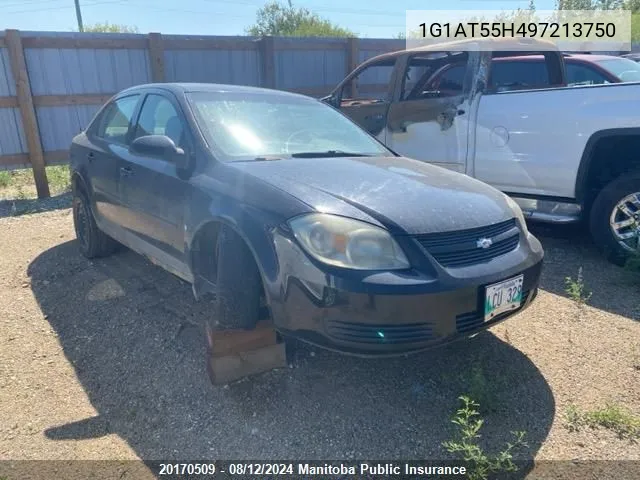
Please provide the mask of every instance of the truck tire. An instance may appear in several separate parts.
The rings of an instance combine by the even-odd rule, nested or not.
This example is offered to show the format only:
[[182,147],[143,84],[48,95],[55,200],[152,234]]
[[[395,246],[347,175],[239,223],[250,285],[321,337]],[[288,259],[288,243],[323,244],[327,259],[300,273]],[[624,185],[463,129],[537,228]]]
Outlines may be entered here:
[[215,320],[219,327],[230,329],[251,329],[255,327],[260,317],[262,290],[262,280],[252,253],[242,238],[229,227],[222,226],[219,233],[217,245],[217,288],[215,302]]
[[74,195],[72,201],[72,206],[74,226],[81,253],[88,259],[107,256],[113,253],[117,249],[118,245],[116,241],[100,230],[96,223],[92,212],[91,205],[85,193],[81,191],[77,191]]
[[618,265],[624,265],[627,259],[631,256],[640,254],[640,171],[619,177],[608,184],[601,190],[592,207],[590,215],[590,227],[592,236],[596,244],[609,260]]

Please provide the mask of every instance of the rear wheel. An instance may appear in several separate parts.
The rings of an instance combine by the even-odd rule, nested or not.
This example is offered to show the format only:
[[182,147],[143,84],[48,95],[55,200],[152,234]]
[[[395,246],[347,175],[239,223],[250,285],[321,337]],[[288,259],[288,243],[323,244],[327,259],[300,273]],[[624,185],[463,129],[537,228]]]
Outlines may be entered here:
[[100,230],[97,225],[94,218],[89,201],[84,192],[78,191],[74,196],[72,202],[73,216],[74,226],[81,253],[88,259],[107,256],[114,252],[118,246],[117,242]]
[[640,172],[635,172],[618,178],[610,183],[600,192],[593,205],[590,217],[590,226],[592,235],[598,247],[604,252],[608,259],[619,265],[623,265],[629,257],[640,254]]

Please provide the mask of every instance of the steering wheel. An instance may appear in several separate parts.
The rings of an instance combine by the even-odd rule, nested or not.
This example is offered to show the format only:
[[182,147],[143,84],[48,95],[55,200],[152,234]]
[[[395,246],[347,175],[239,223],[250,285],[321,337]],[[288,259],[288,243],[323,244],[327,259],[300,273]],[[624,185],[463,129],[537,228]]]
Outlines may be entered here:
[[[342,132],[336,129],[323,129],[320,131],[323,135],[318,135],[318,131],[310,129],[302,129],[290,134],[284,145],[284,149],[285,153],[291,153],[290,150],[292,144],[310,144],[315,140],[337,138]],[[297,139],[297,141],[293,141]]]

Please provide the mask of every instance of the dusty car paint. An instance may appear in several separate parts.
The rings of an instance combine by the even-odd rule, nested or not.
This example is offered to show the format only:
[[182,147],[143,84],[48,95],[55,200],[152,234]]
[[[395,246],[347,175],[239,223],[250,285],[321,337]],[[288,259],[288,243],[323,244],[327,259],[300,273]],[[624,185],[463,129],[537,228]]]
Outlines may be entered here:
[[[537,292],[543,253],[541,245],[530,233],[507,197],[482,182],[420,162],[397,156],[319,158],[276,158],[248,161],[223,162],[215,158],[192,115],[184,91],[217,88],[210,85],[170,85],[134,87],[119,94],[161,92],[179,108],[193,136],[188,151],[189,163],[182,169],[163,161],[156,165],[123,151],[115,166],[131,165],[131,173],[116,167],[117,190],[124,195],[112,203],[125,203],[108,217],[95,210],[98,228],[192,284],[196,298],[216,290],[215,280],[206,269],[215,246],[201,242],[208,225],[228,225],[244,240],[256,261],[274,323],[280,331],[332,348],[359,354],[391,354],[419,350],[469,335],[511,315],[512,311],[487,323],[479,316],[484,286],[524,272],[526,297],[521,309],[527,307]],[[310,212],[322,212],[356,219],[387,229],[402,248],[412,267],[397,271],[360,271],[328,266],[305,253],[289,228],[288,220]],[[517,242],[508,253],[487,261],[456,268],[440,266],[418,241],[416,235],[452,232],[490,226],[513,220],[510,231],[517,235]],[[330,336],[336,322],[367,322],[359,328],[385,328],[406,328],[419,320],[424,326],[416,334],[417,341],[394,344],[381,340],[373,345],[351,342]],[[75,188],[83,187],[92,193],[92,163],[85,154],[94,147],[90,129],[76,137],[70,153]],[[156,176],[165,176],[161,182],[142,188],[136,177],[151,183]],[[241,91],[246,87],[224,87]]]

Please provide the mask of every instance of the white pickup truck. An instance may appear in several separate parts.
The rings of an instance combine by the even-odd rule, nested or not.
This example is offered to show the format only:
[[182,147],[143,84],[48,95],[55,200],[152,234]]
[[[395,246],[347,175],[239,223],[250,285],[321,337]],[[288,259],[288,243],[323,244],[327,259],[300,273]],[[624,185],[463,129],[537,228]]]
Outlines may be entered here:
[[588,72],[578,72],[586,81],[568,85],[564,54],[538,42],[528,43],[527,51],[501,50],[506,44],[494,41],[491,49],[475,50],[465,41],[389,53],[369,59],[352,72],[324,101],[338,108],[399,154],[461,172],[488,183],[513,197],[530,219],[558,223],[588,221],[593,238],[610,260],[622,264],[630,254],[640,253],[640,83],[618,83],[590,85]]

